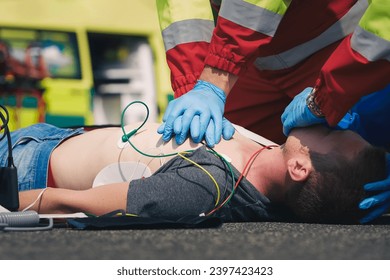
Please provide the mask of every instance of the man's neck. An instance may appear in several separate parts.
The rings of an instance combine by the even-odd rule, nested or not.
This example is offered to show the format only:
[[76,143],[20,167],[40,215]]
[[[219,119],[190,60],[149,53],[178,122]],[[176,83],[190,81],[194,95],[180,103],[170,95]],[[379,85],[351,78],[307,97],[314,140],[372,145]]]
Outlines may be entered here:
[[286,184],[285,180],[286,176],[286,167],[284,159],[282,149],[279,147],[269,149],[264,149],[255,159],[252,164],[246,177],[261,193],[268,197],[271,201],[276,202],[282,202],[284,199],[284,195],[286,190],[285,186]]

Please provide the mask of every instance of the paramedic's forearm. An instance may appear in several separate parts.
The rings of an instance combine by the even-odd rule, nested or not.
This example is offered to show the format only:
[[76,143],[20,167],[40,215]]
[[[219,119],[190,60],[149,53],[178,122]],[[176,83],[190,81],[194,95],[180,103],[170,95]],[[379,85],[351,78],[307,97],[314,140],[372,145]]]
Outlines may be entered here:
[[227,96],[230,92],[236,82],[238,78],[238,77],[228,72],[211,67],[206,65],[204,69],[199,78],[201,80],[203,80],[211,83],[223,90]]

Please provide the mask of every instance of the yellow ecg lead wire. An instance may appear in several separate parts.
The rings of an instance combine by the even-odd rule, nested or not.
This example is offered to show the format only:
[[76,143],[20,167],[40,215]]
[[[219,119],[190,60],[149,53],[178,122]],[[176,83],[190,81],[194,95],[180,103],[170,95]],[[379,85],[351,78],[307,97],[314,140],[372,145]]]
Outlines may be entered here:
[[215,206],[217,206],[219,202],[220,198],[220,189],[218,184],[213,176],[203,167],[197,163],[191,160],[183,155],[183,152],[179,152],[178,155],[183,158],[183,159],[188,161],[196,166],[206,173],[208,175],[215,185],[217,192],[217,196],[215,204]]

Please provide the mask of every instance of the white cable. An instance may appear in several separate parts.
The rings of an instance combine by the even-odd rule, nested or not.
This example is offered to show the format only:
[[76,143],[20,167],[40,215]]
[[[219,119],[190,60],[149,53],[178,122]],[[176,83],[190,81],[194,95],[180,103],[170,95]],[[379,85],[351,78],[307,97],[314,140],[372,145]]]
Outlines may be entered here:
[[42,196],[47,189],[48,188],[46,188],[42,190],[39,194],[35,201],[33,202],[21,211],[22,212],[26,211],[28,210],[36,204]]

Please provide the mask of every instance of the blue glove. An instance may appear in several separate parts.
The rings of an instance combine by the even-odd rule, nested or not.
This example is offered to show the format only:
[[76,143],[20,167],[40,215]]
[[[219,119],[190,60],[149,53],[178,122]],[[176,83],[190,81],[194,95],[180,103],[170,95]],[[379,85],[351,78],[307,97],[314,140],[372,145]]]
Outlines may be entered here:
[[313,114],[307,106],[306,101],[307,97],[313,89],[311,88],[307,88],[296,96],[294,98],[289,105],[285,108],[284,112],[281,117],[283,125],[283,133],[287,136],[294,127],[303,127],[315,124],[326,123],[326,119],[317,117]]
[[372,211],[359,221],[362,223],[366,223],[371,221],[385,213],[390,207],[390,153],[388,153],[386,159],[387,157],[387,172],[388,176],[385,180],[377,182],[367,184],[363,187],[367,191],[371,191],[380,192],[380,193],[371,197],[365,199],[359,204],[359,208],[364,210],[371,209]]
[[[229,121],[224,117],[222,121],[222,137],[226,140],[227,140],[231,139],[235,131],[235,129],[233,126],[230,121]],[[205,137],[206,143],[211,143],[213,142],[214,133],[215,127],[213,120],[211,119],[206,131]],[[191,134],[193,130],[193,129],[191,126]],[[210,134],[211,138],[208,138]],[[211,146],[208,144],[208,146],[212,147],[214,146]]]
[[[193,89],[184,95],[170,102],[163,117],[163,124],[158,128],[157,132],[161,134],[164,141],[169,141],[175,133],[175,141],[180,145],[185,141],[190,131],[192,140],[197,143],[205,138],[208,146],[212,147],[220,141],[223,129],[223,119],[224,107],[226,99],[225,93],[219,88],[210,83],[199,80]],[[226,120],[225,124],[226,130],[223,137],[231,138],[232,134],[230,128],[231,124]],[[200,117],[194,119],[195,115]],[[213,124],[209,123],[213,119]]]
[[[235,128],[233,126],[230,121],[223,117],[222,124],[222,135],[225,140],[231,139],[235,132]],[[199,115],[195,115],[191,123],[190,129],[192,137],[192,139],[201,139],[198,141],[192,140],[196,143],[199,143],[202,139],[199,138]],[[181,143],[182,139],[181,129],[182,125],[181,124],[182,116],[179,116],[174,123],[174,129],[175,139],[177,143]],[[205,133],[206,143],[211,143],[214,142],[214,132],[215,128],[214,121],[211,119]],[[164,132],[165,123],[162,123],[158,129],[160,134]],[[208,138],[208,135],[211,135],[211,139]],[[209,147],[214,147],[212,146],[208,144]],[[184,139],[188,138],[186,136]]]

